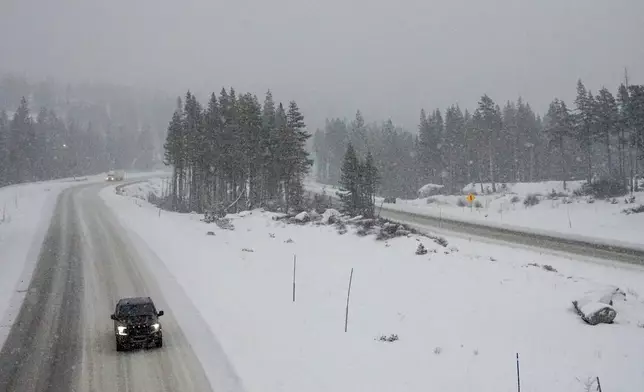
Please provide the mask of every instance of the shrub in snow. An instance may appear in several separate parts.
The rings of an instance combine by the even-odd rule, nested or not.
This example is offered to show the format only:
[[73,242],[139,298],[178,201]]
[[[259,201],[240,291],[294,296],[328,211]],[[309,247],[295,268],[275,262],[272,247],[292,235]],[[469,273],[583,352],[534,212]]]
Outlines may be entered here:
[[283,242],[287,243],[293,243],[294,241],[290,238],[289,238]]
[[479,200],[475,200],[473,204],[474,208],[475,208],[479,209],[483,207],[483,206]]
[[614,205],[617,204],[618,204],[618,202],[616,198],[614,198],[609,202]]
[[397,201],[396,197],[385,197],[384,199],[384,203],[387,203],[396,204],[396,199]]
[[457,201],[457,206],[460,207],[465,207],[467,206],[467,202],[463,199],[459,198]]
[[337,230],[339,232],[337,233],[342,235],[347,233],[347,228],[345,223],[341,221],[338,221],[336,224]]
[[510,201],[513,204],[519,203],[520,199],[518,195],[513,195]]
[[254,252],[254,250],[247,248],[243,248],[242,251],[245,252],[252,252],[250,253]]
[[528,194],[524,200],[523,204],[527,207],[530,207],[539,204],[540,201],[537,195],[535,194]]
[[625,203],[628,204],[636,203],[635,202],[636,199],[635,196],[631,196],[626,199],[625,198]]
[[370,233],[370,229],[366,227],[359,227],[356,233],[359,236],[366,236]]
[[206,234],[209,236],[215,236],[215,233],[212,231],[208,231]]
[[219,218],[214,221],[217,226],[222,229],[227,230],[233,230],[235,229],[233,224],[232,224],[230,219],[226,218]]
[[427,198],[426,200],[426,204],[432,204],[437,202],[438,201],[434,198]]
[[601,199],[623,196],[628,193],[628,188],[622,179],[618,178],[603,178],[589,184],[585,183],[581,188],[580,191],[582,195],[589,195]]
[[448,246],[448,241],[443,237],[435,237],[433,239],[435,243],[441,246],[446,247]]
[[558,272],[555,268],[550,265],[543,265],[542,268],[547,271],[554,272]]
[[434,354],[439,355],[442,351],[441,347],[436,347],[434,350]]
[[563,204],[571,204],[573,203],[572,199],[565,197],[567,198],[563,198],[562,201]]
[[275,238],[275,234],[273,233],[269,233],[269,237],[271,238]]
[[420,244],[419,244],[415,253],[417,254],[415,255],[423,255],[427,254],[427,250],[422,243]]
[[400,237],[404,236],[408,236],[412,233],[409,230],[398,228],[395,233],[395,236]]
[[590,197],[586,200],[588,204],[593,204],[595,201],[594,197],[590,196],[592,197]]
[[398,340],[399,340],[399,338],[397,334],[392,334],[388,336],[384,335],[381,335],[377,340],[384,342],[394,342]]
[[388,233],[393,235],[397,231],[399,227],[396,224],[388,222],[385,222],[382,228],[383,230],[384,231]]
[[644,212],[644,205],[639,205],[639,206],[626,209],[623,210],[622,213],[629,215],[631,214],[642,213]]

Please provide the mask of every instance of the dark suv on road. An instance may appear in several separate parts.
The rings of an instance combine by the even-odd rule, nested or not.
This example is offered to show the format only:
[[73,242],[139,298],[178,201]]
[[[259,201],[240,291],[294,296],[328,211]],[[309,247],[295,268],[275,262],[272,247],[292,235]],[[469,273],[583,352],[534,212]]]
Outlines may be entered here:
[[165,313],[162,311],[158,311],[150,297],[121,298],[116,305],[115,313],[111,315],[111,319],[114,320],[114,329],[116,340],[116,347],[117,351],[122,351],[137,346],[148,347],[152,342],[157,347],[162,347],[162,330],[158,318]]

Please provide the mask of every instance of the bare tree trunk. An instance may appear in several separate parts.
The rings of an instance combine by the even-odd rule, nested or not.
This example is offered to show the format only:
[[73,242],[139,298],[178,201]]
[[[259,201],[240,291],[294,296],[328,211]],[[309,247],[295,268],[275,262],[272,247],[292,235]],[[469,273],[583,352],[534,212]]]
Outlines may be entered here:
[[491,137],[489,143],[488,147],[489,167],[490,178],[492,185],[492,192],[496,192],[495,176],[494,163],[494,150],[492,144],[492,139]]
[[566,190],[567,188],[567,177],[568,179],[567,167],[566,156],[564,148],[564,142],[563,137],[561,137],[559,142],[560,146],[561,158],[562,167],[563,183],[563,189]]
[[609,178],[611,175],[612,177],[612,161],[610,145],[610,134],[608,131],[606,134],[606,141],[605,139],[606,145],[607,161]]

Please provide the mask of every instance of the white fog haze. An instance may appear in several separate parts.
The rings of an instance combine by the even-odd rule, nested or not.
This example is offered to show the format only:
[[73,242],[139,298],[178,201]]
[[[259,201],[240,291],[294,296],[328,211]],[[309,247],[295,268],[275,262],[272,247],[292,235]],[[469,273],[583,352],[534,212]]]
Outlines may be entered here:
[[110,391],[287,392],[644,392],[644,0],[0,0],[0,392]]
[[352,117],[359,108],[370,122],[389,118],[411,131],[417,128],[420,108],[445,108],[457,102],[464,108],[473,108],[484,92],[500,103],[522,96],[542,115],[555,96],[570,102],[574,97],[576,80],[581,78],[589,89],[596,91],[604,85],[614,90],[622,80],[627,67],[634,83],[641,80],[644,67],[644,51],[640,41],[644,34],[644,2],[639,0],[546,0],[438,1],[404,0],[400,2],[363,0],[342,1],[278,0],[274,1],[154,0],[125,1],[69,0],[2,0],[0,7],[0,72],[13,72],[34,80],[50,76],[65,82],[96,81],[159,88],[173,95],[183,95],[189,87],[202,97],[227,85],[262,96],[269,87],[280,100],[296,99],[312,127],[323,126],[325,117]]

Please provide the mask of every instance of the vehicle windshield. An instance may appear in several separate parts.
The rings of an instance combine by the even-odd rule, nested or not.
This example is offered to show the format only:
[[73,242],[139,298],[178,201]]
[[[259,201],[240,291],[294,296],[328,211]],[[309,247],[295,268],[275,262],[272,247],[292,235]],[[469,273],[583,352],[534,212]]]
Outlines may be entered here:
[[148,315],[154,315],[155,311],[154,306],[150,303],[146,303],[144,304],[140,304],[122,305],[118,312],[118,317],[126,317]]

